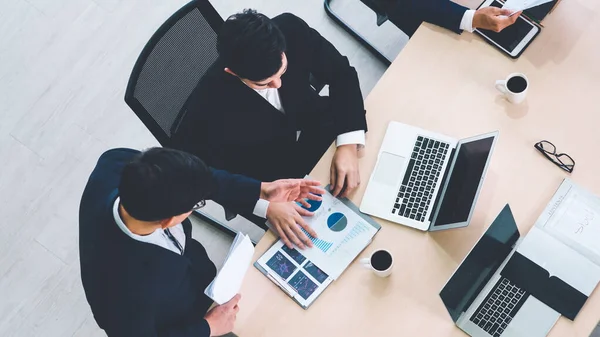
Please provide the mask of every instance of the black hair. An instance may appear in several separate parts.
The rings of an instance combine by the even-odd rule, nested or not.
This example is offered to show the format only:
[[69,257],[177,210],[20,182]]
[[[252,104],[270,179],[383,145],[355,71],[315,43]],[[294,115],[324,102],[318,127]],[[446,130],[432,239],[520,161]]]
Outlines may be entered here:
[[211,196],[213,188],[211,170],[202,160],[195,156],[178,150],[163,148],[151,148],[136,156],[123,169],[119,186],[120,203],[133,218],[143,221],[159,221],[191,211],[195,204]]
[[223,24],[218,37],[217,47],[220,58],[224,61],[225,65],[242,78],[254,81],[264,80],[276,74],[282,66],[282,54],[286,48],[285,38],[279,28],[270,18],[251,9],[247,9],[240,13],[230,16]]

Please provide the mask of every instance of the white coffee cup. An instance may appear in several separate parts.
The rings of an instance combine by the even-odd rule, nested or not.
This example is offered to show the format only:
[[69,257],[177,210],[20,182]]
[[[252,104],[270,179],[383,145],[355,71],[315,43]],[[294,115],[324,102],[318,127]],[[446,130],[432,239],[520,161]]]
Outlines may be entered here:
[[529,85],[529,81],[525,75],[521,73],[512,73],[504,80],[500,80],[496,81],[496,89],[500,91],[505,97],[508,101],[515,104],[519,104],[525,100]]
[[367,268],[372,270],[377,276],[382,277],[388,277],[392,273],[393,263],[393,257],[391,253],[387,250],[381,249],[373,252],[369,258],[364,258],[360,260],[360,263]]

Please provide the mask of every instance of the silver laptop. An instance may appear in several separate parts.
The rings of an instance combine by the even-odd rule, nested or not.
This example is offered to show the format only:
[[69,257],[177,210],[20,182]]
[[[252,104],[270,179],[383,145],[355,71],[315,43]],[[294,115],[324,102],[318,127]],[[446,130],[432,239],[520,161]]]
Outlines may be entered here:
[[[564,280],[569,287],[585,289],[586,297],[599,281],[596,277],[591,277],[580,270],[590,263],[585,258],[566,250],[564,246],[534,226],[526,237],[521,237],[510,208],[507,204],[499,215],[462,262],[440,292],[440,296],[451,317],[458,327],[472,337],[533,337],[546,336],[561,314],[541,302],[533,292],[549,294],[548,290],[541,283],[553,278]],[[529,281],[528,290],[517,285]],[[569,259],[565,259],[562,253],[574,255]]]
[[440,230],[468,226],[488,165],[498,134],[494,132],[470,138],[459,140],[440,134],[397,122],[390,122],[378,156],[377,162],[370,179],[360,206],[361,212],[421,230]]

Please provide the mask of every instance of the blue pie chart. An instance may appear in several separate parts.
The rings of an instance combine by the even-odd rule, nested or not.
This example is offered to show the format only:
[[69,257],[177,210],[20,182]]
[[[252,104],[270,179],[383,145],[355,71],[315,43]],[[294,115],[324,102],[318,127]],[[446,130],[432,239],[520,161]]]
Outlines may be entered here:
[[316,200],[306,199],[307,203],[311,206],[310,207],[304,206],[306,205],[301,205],[301,207],[311,212],[314,212],[319,209],[322,204],[322,200]]
[[327,220],[327,224],[330,229],[335,232],[340,232],[344,230],[346,228],[347,224],[347,219],[345,215],[341,213],[337,212],[330,215]]

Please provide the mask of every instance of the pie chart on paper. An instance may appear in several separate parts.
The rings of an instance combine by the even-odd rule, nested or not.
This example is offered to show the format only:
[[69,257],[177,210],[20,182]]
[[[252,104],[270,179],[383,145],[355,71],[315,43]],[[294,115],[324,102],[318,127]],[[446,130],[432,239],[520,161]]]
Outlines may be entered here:
[[311,207],[304,206],[306,205],[301,205],[301,207],[311,212],[314,212],[319,209],[322,204],[322,200],[316,200],[306,199],[306,201],[310,206]]
[[344,230],[346,228],[348,220],[344,214],[337,212],[330,215],[327,220],[327,224],[330,230],[334,231],[335,232],[340,232]]

